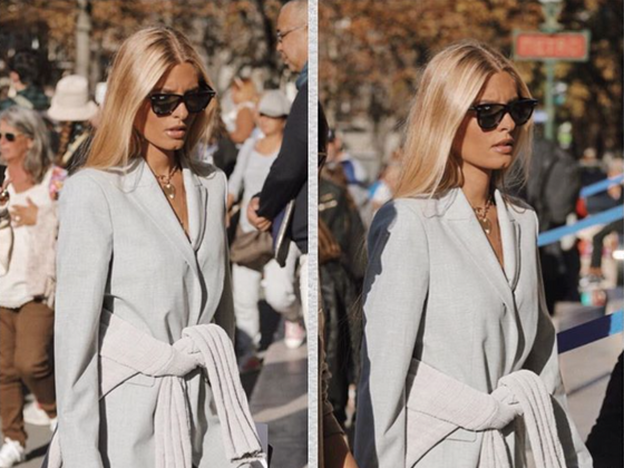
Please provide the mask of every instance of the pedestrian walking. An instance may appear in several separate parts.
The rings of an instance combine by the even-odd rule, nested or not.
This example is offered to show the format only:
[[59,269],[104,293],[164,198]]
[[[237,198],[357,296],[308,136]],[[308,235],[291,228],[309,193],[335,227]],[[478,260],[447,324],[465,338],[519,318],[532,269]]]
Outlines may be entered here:
[[66,168],[71,175],[84,164],[92,138],[92,128],[90,122],[96,115],[99,109],[96,103],[89,99],[87,79],[79,75],[70,75],[61,79],[57,84],[50,108],[47,113],[49,117],[60,124],[59,146],[56,158],[58,164]]
[[[295,273],[299,251],[294,245],[290,248],[286,263],[282,268],[272,256],[270,234],[265,232],[258,232],[244,215],[239,220],[236,234],[231,247],[233,264],[232,273],[236,322],[240,332],[237,344],[241,351],[240,370],[249,370],[258,366],[257,350],[260,343],[260,312],[258,306],[262,286],[266,301],[275,311],[283,315],[286,320],[297,322],[299,318],[299,304],[297,298]],[[278,154],[282,144],[285,122],[290,110],[290,103],[285,95],[279,90],[266,91],[261,100],[257,110],[258,116],[257,121],[261,136],[249,139],[241,148],[234,171],[228,182],[228,206],[241,198],[240,211],[245,213],[252,197],[261,190],[270,169]]]
[[53,366],[51,352],[54,324],[55,267],[56,239],[58,227],[56,199],[66,171],[53,166],[48,131],[42,119],[36,111],[13,106],[0,113],[0,150],[2,163],[7,165],[7,176],[0,194],[0,414],[4,439],[0,452],[0,468],[9,468],[25,460],[26,433],[23,416],[24,402],[23,384],[31,391],[54,430],[57,415]]
[[[308,71],[308,0],[291,0],[282,7],[277,24],[277,48],[286,64],[291,71],[299,74],[296,84],[298,90],[285,126],[282,147],[267,177],[260,193],[250,201],[246,214],[253,225],[263,232],[271,229],[274,221],[283,215],[288,204],[294,200],[293,216],[286,219],[286,237],[294,242],[301,253],[299,261],[300,279],[299,284],[303,318],[307,322],[307,265],[308,243],[308,199],[307,194],[308,180]],[[305,340],[305,330],[295,322],[286,321],[285,335],[292,348]],[[273,231],[276,236],[279,226],[273,226]]]
[[216,167],[194,161],[191,156],[195,144],[211,126],[216,104],[211,82],[199,56],[183,33],[167,28],[155,27],[141,30],[124,41],[113,63],[100,123],[84,168],[69,178],[60,201],[56,335],[57,385],[59,425],[48,454],[49,468],[189,467],[212,468],[267,465],[238,376],[232,342],[234,319],[225,228],[226,178]]

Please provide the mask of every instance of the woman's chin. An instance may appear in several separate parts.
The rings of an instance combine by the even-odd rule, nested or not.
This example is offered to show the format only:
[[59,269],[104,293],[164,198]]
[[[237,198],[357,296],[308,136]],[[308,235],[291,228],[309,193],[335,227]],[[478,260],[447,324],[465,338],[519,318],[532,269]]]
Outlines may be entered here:
[[166,152],[177,151],[183,148],[186,140],[168,139],[167,141],[159,142],[155,146],[161,150],[161,151]]

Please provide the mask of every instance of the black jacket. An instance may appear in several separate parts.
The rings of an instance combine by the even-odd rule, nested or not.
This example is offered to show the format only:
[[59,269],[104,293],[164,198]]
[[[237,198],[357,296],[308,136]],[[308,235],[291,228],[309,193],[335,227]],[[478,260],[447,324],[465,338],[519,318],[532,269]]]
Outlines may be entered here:
[[302,253],[307,254],[308,250],[308,88],[307,81],[299,90],[292,105],[284,131],[284,137],[280,151],[270,170],[269,174],[260,193],[260,204],[257,214],[272,221],[285,207],[291,199],[296,199],[293,216],[288,232],[290,238],[295,242]]

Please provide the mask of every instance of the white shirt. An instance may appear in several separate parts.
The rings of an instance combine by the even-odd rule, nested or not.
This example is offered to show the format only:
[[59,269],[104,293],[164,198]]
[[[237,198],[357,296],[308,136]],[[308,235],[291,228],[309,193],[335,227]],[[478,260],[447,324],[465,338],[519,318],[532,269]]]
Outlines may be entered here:
[[268,155],[264,155],[256,151],[254,147],[259,138],[257,137],[251,137],[244,144],[239,153],[235,168],[228,182],[228,191],[237,200],[241,189],[243,190],[241,206],[240,226],[243,232],[251,232],[257,229],[249,222],[246,214],[248,205],[252,197],[260,192],[269,173],[271,167],[279,152],[278,150]]
[[[18,308],[35,298],[28,293],[27,280],[27,274],[31,240],[29,226],[13,226],[13,245],[11,259],[7,273],[0,277],[0,307],[11,308]],[[46,173],[42,182],[18,194],[12,185],[7,186],[10,195],[9,206],[9,211],[12,211],[14,206],[27,206],[29,197],[35,205],[40,206],[48,205],[53,203],[49,191],[52,174],[52,167]]]

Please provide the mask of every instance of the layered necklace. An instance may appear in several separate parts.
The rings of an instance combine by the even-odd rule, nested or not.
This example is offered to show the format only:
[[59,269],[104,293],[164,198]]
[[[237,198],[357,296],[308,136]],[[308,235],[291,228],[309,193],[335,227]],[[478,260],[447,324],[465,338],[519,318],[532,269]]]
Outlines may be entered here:
[[167,175],[155,175],[162,189],[165,194],[169,199],[174,200],[176,195],[176,190],[175,186],[171,182],[172,178],[180,167],[176,164]]
[[473,209],[478,220],[483,230],[485,231],[486,235],[490,234],[492,229],[492,225],[490,221],[487,217],[488,212],[492,204],[492,197],[490,196],[483,207],[474,207]]

